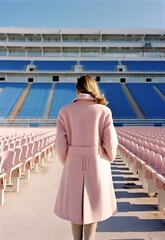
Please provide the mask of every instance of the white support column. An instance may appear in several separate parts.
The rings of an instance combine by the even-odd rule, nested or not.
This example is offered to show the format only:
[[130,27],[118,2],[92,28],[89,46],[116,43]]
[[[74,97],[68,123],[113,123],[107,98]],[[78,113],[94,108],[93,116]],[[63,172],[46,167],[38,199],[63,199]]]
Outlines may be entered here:
[[28,180],[30,179],[30,169],[26,169],[25,174],[25,179]]
[[156,191],[156,188],[154,179],[149,179],[148,182],[148,195],[150,196],[154,196]]
[[4,204],[4,189],[1,189],[0,192],[0,206],[3,206]]
[[159,210],[164,209],[165,209],[165,190],[164,189],[160,190],[159,188],[158,193],[158,209],[161,209]]
[[39,172],[39,163],[35,163],[34,168],[34,172]]
[[20,181],[20,178],[18,177],[14,177],[12,178],[13,190],[15,192],[19,192],[19,187],[20,183],[19,185]]

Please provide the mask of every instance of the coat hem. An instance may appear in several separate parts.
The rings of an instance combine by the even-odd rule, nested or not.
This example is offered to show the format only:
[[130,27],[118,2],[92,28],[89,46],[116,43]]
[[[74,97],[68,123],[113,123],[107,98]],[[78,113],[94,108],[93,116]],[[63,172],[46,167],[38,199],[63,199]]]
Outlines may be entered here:
[[106,217],[97,219],[94,219],[90,221],[84,222],[80,221],[76,221],[70,218],[65,217],[61,215],[56,212],[54,212],[57,216],[63,219],[72,223],[80,225],[89,224],[93,223],[98,222],[104,221],[110,218],[117,213],[117,208],[112,214]]

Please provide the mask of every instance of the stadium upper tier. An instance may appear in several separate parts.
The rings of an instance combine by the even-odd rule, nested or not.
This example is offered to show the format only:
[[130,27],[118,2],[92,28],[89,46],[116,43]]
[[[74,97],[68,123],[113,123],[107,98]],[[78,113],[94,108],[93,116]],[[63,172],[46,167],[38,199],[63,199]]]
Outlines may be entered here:
[[[42,61],[34,61],[31,65],[30,61],[20,60],[0,60],[0,70],[1,72],[6,71],[27,72],[28,71],[35,73],[36,72],[72,72],[77,71],[75,66],[78,66],[80,72],[122,72],[157,72],[164,72],[165,74],[165,61],[162,60],[158,61],[142,61],[138,60],[138,61],[133,60],[127,61],[103,61],[97,60],[91,61],[81,61],[77,63],[76,61]],[[81,71],[80,69],[81,66]]]
[[113,60],[117,58],[124,59],[132,58],[151,59],[155,58],[158,59],[165,59],[165,38],[164,29],[88,29],[74,29],[65,28],[61,29],[57,28],[31,28],[1,27],[0,30],[0,59],[9,59],[7,58],[16,59],[32,59],[36,58],[37,60],[44,59],[49,59],[53,60],[62,59],[79,59],[83,58],[83,60],[92,59],[100,59],[104,60],[109,59]]
[[[71,103],[76,96],[75,83],[35,83],[31,84],[23,83],[0,83],[0,118],[19,119],[44,119],[45,117],[48,119],[56,119],[60,108],[65,105]],[[106,97],[109,102],[108,107],[111,108],[114,119],[138,119],[142,118],[147,120],[148,119],[165,119],[165,102],[164,95],[165,88],[164,84],[140,83],[129,83],[125,84],[113,83],[99,83],[100,89],[104,93]],[[15,114],[16,115],[12,115],[14,110]]]

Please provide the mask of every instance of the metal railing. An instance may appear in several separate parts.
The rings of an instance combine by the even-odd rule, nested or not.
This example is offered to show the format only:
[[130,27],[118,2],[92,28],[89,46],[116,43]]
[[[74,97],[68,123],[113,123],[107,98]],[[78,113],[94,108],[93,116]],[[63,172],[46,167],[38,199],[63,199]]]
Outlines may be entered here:
[[[19,126],[36,127],[43,126],[47,127],[50,126],[52,127],[57,125],[57,119],[55,118],[49,119],[39,118],[35,119],[30,118],[22,119],[14,119],[11,123],[10,119],[6,118],[0,118],[0,126]],[[156,126],[165,126],[165,119],[131,119],[127,118],[129,119],[114,119],[114,125],[117,126]]]

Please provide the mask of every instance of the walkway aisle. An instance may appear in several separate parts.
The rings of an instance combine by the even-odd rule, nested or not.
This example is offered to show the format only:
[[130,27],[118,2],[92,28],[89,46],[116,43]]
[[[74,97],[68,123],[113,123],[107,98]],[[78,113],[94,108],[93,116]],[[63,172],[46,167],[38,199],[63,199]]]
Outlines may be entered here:
[[41,167],[38,173],[32,172],[31,177],[29,183],[22,179],[21,180],[21,185],[19,193],[7,192],[5,195],[5,204],[2,208],[0,205],[0,240],[71,240],[70,225],[68,222],[64,221],[57,217],[53,212],[57,187],[59,184],[60,175],[61,171],[61,165],[57,159],[58,158],[53,157],[49,162],[46,162],[45,166]]
[[[69,222],[61,220],[53,212],[56,193],[59,185],[60,176],[62,168],[56,157],[44,165],[37,174],[32,172],[29,184],[23,178],[21,181],[20,193],[15,193],[7,192],[5,195],[5,205],[0,208],[0,240],[72,240],[71,230]],[[153,197],[151,198],[147,197],[146,190],[143,190],[140,184],[128,170],[121,159],[117,158],[112,166],[112,170],[118,205],[118,213],[113,217],[105,221],[98,224],[96,236],[96,240],[165,240],[165,216],[163,213],[156,210],[156,206],[157,198]]]
[[113,217],[105,221],[99,223],[97,229],[96,240],[165,240],[165,211],[157,211],[157,197],[148,197],[146,193],[146,189],[142,188],[140,181],[138,181],[137,176],[133,176],[133,175],[128,169],[120,158],[119,156],[112,165],[112,171],[114,183],[115,190],[118,204],[118,213]]

